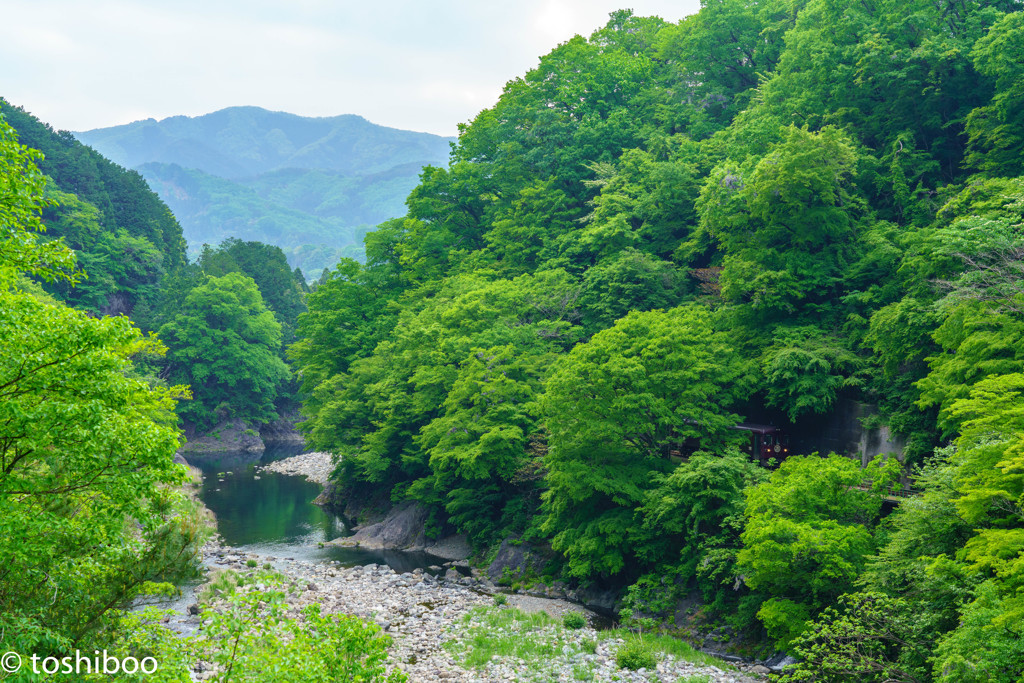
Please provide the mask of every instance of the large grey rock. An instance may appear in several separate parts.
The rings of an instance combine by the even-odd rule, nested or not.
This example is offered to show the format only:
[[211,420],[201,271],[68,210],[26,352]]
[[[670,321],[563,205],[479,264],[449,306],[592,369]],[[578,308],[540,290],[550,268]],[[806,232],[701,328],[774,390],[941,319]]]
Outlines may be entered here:
[[518,542],[515,538],[510,537],[503,540],[494,559],[487,569],[487,575],[491,581],[497,583],[507,572],[517,575],[538,575],[542,572],[545,562],[538,551],[530,544]]
[[617,615],[622,593],[621,589],[604,587],[594,585],[577,589],[576,594],[579,602],[589,609],[604,615],[613,616]]
[[239,419],[232,418],[221,423],[204,435],[198,435],[190,436],[184,446],[179,449],[178,453],[206,453],[223,451],[262,452],[266,447],[254,425],[249,424]]
[[301,416],[296,414],[282,416],[280,420],[273,421],[262,426],[259,431],[260,437],[264,442],[284,443],[305,444],[304,436],[299,432],[296,426],[297,422],[301,420]]
[[779,652],[764,662],[764,664],[772,673],[780,673],[786,668],[795,664],[800,661],[785,653]]
[[382,521],[361,528],[351,537],[339,539],[338,544],[356,546],[372,549],[405,549],[422,548],[425,544],[424,523],[427,511],[417,502],[408,501],[393,508]]
[[330,544],[376,550],[398,550],[421,551],[449,560],[463,560],[471,555],[471,549],[465,536],[450,536],[435,540],[426,538],[424,527],[427,514],[425,508],[417,502],[408,501],[391,509],[380,521],[357,528],[353,536],[337,539]]

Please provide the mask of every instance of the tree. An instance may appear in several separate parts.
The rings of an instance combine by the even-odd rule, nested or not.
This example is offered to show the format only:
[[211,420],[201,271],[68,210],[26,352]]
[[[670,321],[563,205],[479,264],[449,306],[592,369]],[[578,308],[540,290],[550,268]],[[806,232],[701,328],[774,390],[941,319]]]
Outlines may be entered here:
[[542,410],[549,435],[545,530],[553,534],[553,547],[567,555],[573,575],[615,574],[622,571],[631,552],[629,543],[635,510],[642,504],[653,474],[671,469],[670,454],[691,439],[710,449],[727,444],[740,417],[730,411],[750,386],[750,373],[724,335],[714,329],[710,312],[698,306],[686,306],[664,311],[632,313],[570,352],[547,381]]
[[185,469],[172,462],[179,441],[172,410],[185,391],[137,376],[131,357],[162,351],[158,342],[144,337],[125,317],[97,319],[56,302],[23,278],[27,275],[52,279],[67,277],[74,266],[73,254],[59,241],[41,242],[42,178],[29,151],[18,145],[9,126],[0,118],[0,343],[0,539],[0,648],[24,655],[56,656],[108,642],[119,621],[117,608],[125,608],[149,581],[176,580],[191,574],[203,535],[201,518],[176,488],[185,481]]
[[671,263],[657,260],[635,249],[628,249],[589,269],[584,277],[579,301],[583,325],[588,333],[594,333],[608,327],[631,311],[640,311],[670,307],[680,299],[681,279]]
[[[564,271],[548,271],[504,281],[488,273],[460,275],[434,284],[438,290],[408,294],[395,321],[374,298],[369,269],[359,271],[350,263],[343,275],[329,281],[323,297],[313,295],[311,311],[300,325],[315,325],[316,335],[297,350],[311,372],[322,375],[304,409],[311,444],[342,454],[342,484],[390,491],[394,500],[411,497],[429,506],[440,522],[449,518],[476,541],[511,524],[512,510],[535,492],[533,477],[519,478],[519,471],[530,463],[529,445],[538,432],[536,399],[553,358],[579,340],[575,309],[576,285]],[[331,341],[342,355],[331,357]],[[346,317],[344,328],[329,323]]]
[[900,470],[895,458],[885,462],[879,457],[863,470],[857,461],[834,455],[827,458],[800,456],[787,458],[768,480],[748,491],[745,515],[747,520],[742,536],[743,549],[739,552],[737,568],[747,585],[771,596],[758,615],[781,647],[802,631],[808,618],[851,589],[875,546],[871,530],[881,511],[883,493]]
[[0,265],[8,278],[15,278],[18,272],[28,272],[49,282],[61,278],[74,280],[67,274],[74,269],[74,256],[67,246],[57,241],[44,241],[40,235],[46,231],[39,213],[53,202],[44,195],[46,180],[35,164],[42,155],[18,143],[16,134],[0,115]]
[[1022,173],[1021,157],[1024,152],[1024,132],[1017,114],[1024,103],[1024,68],[1021,57],[1024,53],[1024,19],[1019,11],[1006,14],[989,28],[988,33],[975,43],[971,55],[974,65],[978,72],[995,83],[995,91],[989,104],[975,108],[967,118],[967,131],[970,136],[971,153],[968,160],[974,166],[996,176],[1012,177]]
[[174,382],[191,385],[194,401],[181,407],[180,416],[202,428],[209,428],[219,420],[231,416],[244,420],[266,422],[275,419],[274,404],[282,385],[290,376],[288,368],[280,358],[281,326],[264,304],[258,288],[252,279],[238,273],[230,273],[222,277],[208,277],[205,283],[194,289],[186,297],[180,313],[160,329],[159,335],[167,344],[169,373]]
[[206,275],[220,277],[233,272],[238,272],[254,280],[267,307],[284,327],[287,344],[291,341],[298,316],[306,310],[303,292],[305,283],[300,274],[292,271],[280,247],[258,242],[248,242],[233,238],[229,238],[215,248],[205,247],[196,261]]
[[801,659],[782,679],[787,683],[839,683],[849,681],[880,683],[899,680],[908,683],[922,683],[929,679],[926,661],[934,645],[922,633],[923,613],[912,611],[911,606],[904,600],[877,593],[859,593],[840,597],[836,607],[828,607],[804,633],[793,639],[792,647]]
[[859,158],[851,139],[839,129],[828,127],[819,132],[790,126],[782,131],[782,140],[759,160],[718,167],[708,178],[697,204],[702,229],[715,238],[725,252],[721,282],[723,298],[748,305],[767,320],[796,312],[808,304],[825,299],[839,287],[846,265],[855,257],[857,228],[864,208],[851,181]]
[[762,354],[761,365],[765,378],[767,403],[785,410],[791,421],[808,413],[823,414],[828,412],[835,402],[837,395],[842,389],[857,386],[860,380],[856,375],[863,363],[855,354],[843,347],[838,339],[831,339],[814,326],[781,327],[776,330],[773,344]]

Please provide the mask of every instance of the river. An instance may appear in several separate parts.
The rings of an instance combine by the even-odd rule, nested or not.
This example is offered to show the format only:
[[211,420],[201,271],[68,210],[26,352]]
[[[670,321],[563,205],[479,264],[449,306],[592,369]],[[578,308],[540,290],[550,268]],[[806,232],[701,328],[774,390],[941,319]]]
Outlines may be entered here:
[[[333,515],[312,502],[321,492],[321,486],[302,477],[261,470],[257,471],[257,467],[304,452],[300,444],[271,445],[262,453],[232,451],[186,455],[186,460],[203,473],[198,498],[215,515],[216,529],[226,547],[243,555],[255,555],[261,558],[260,562],[278,566],[294,560],[352,567],[374,564],[388,566],[398,573],[407,573],[422,568],[433,574],[444,560],[422,552],[380,551],[324,545],[328,541],[351,534],[343,518]],[[180,594],[172,598],[140,598],[134,603],[138,609],[148,604],[175,611],[168,625],[182,634],[194,633],[199,623],[187,613],[188,606],[196,602],[197,583],[180,585]],[[205,558],[204,562],[209,568],[214,566],[213,558]]]
[[257,470],[255,467],[304,452],[300,445],[273,445],[262,453],[229,452],[186,455],[187,462],[204,472],[199,497],[216,518],[216,529],[225,544],[247,553],[268,557],[283,557],[314,561],[333,561],[345,566],[384,564],[401,573],[440,564],[445,561],[425,553],[368,550],[321,544],[351,533],[343,519],[312,503],[322,488],[302,477]]

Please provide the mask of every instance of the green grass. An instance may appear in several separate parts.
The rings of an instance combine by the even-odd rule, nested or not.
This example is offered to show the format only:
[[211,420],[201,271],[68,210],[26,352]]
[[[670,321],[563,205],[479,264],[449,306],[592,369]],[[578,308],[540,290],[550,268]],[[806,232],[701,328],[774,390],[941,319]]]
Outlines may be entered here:
[[647,641],[637,638],[627,640],[619,646],[615,653],[616,664],[621,668],[632,670],[647,669],[652,669],[656,667],[658,658],[657,654]]
[[[481,668],[494,658],[513,658],[539,662],[549,660],[560,654],[566,642],[562,634],[562,627],[545,612],[525,613],[515,608],[477,607],[462,618],[460,625],[464,631],[459,638],[446,642],[443,647],[454,655],[462,657],[462,665],[467,668]],[[544,636],[538,635],[544,630]]]
[[578,664],[573,666],[572,672],[574,680],[583,681],[592,681],[594,677],[594,671],[592,666],[585,664]]
[[286,578],[283,574],[271,569],[265,569],[241,573],[231,570],[216,570],[211,573],[209,582],[199,591],[198,600],[200,604],[208,605],[219,597],[225,597],[234,593],[238,587],[253,584],[265,584],[273,586],[279,586],[285,584]]
[[586,624],[586,619],[583,614],[573,611],[565,613],[563,617],[563,626],[569,629],[582,629]]
[[[548,681],[557,679],[548,663],[563,659],[563,653],[570,659],[577,654],[595,654],[599,642],[592,638],[581,638],[544,612],[526,613],[511,607],[479,606],[463,616],[453,627],[452,637],[442,646],[466,669],[481,669],[494,659],[526,661],[528,669],[519,671],[522,680]],[[650,634],[638,635],[624,628],[597,634],[599,639],[618,639],[623,641],[622,645],[612,647],[617,663],[624,668],[653,668],[659,660],[667,656],[680,661],[727,670],[732,668],[719,659],[696,650],[686,642],[666,636]],[[579,681],[593,680],[595,673],[594,663],[576,661],[572,666],[572,678]],[[698,675],[680,679],[677,683],[710,683],[709,678]]]
[[692,647],[689,643],[669,636],[656,634],[644,634],[640,636],[625,629],[614,629],[602,633],[601,638],[621,638],[627,643],[634,640],[640,640],[654,652],[659,654],[671,656],[677,659],[699,665],[716,667],[727,670],[731,668],[727,663],[713,656],[701,652]]

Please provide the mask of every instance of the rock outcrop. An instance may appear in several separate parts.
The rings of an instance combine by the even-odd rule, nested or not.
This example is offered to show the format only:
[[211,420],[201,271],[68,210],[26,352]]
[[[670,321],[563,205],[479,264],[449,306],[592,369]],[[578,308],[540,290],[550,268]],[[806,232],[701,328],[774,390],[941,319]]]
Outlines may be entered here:
[[260,437],[264,442],[304,444],[305,442],[304,436],[299,432],[296,426],[301,417],[296,414],[287,414],[276,420],[262,426],[259,431]]
[[266,447],[257,430],[254,426],[236,418],[231,418],[221,423],[204,435],[190,437],[186,443],[178,452],[183,454],[225,451],[260,452],[264,451]]
[[503,540],[493,560],[486,570],[491,581],[497,583],[510,574],[515,576],[530,577],[541,576],[546,561],[534,547],[515,538],[511,537]]
[[393,507],[381,521],[356,528],[356,533],[352,536],[334,540],[332,544],[376,550],[402,550],[426,552],[448,560],[462,560],[469,557],[471,550],[464,536],[450,536],[435,540],[427,538],[425,531],[426,509],[417,502],[408,501]]

